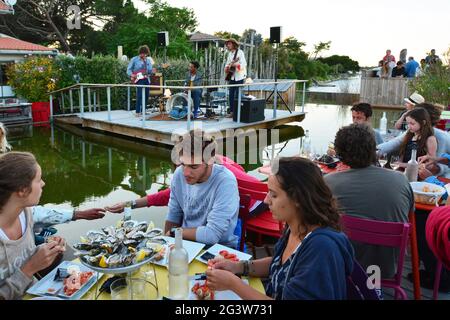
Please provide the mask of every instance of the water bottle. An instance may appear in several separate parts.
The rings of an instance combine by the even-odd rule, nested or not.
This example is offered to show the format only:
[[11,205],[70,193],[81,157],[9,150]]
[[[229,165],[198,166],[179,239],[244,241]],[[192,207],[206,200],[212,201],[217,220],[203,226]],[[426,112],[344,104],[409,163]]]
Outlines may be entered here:
[[306,130],[303,138],[303,142],[302,151],[301,153],[304,157],[309,158],[310,155],[312,150],[311,147],[311,138],[309,134],[309,130]]
[[187,251],[183,248],[182,237],[182,228],[177,228],[175,232],[175,247],[170,251],[169,256],[169,298],[177,300],[184,300],[188,298],[189,290],[188,267],[188,255]]
[[383,112],[383,116],[380,121],[380,125],[379,130],[380,128],[380,132],[382,135],[386,135],[387,133],[387,121],[386,112]]
[[407,162],[407,167],[405,171],[405,174],[409,182],[417,182],[418,178],[419,169],[419,165],[417,161],[417,149],[413,147],[412,151],[411,160]]

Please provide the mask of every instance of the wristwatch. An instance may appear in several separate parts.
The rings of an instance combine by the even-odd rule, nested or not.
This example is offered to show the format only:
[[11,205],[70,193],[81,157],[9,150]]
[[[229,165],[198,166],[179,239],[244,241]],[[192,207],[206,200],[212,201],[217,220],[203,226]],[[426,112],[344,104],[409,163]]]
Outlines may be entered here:
[[137,207],[137,203],[136,200],[131,200],[133,201],[128,201],[125,203],[125,207],[130,207],[128,208],[135,209]]

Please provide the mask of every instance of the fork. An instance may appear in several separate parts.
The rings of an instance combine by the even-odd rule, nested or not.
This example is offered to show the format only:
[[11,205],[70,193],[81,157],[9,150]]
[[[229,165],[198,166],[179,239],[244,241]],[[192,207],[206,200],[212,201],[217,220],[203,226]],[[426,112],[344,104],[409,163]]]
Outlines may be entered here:
[[45,231],[43,235],[44,240],[47,241],[45,240],[49,239],[47,238],[53,234],[49,231]]

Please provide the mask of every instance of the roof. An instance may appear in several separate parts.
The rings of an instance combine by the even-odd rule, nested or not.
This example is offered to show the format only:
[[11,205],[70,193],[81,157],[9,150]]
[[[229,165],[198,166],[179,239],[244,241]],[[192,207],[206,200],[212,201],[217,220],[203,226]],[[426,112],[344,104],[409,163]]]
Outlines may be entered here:
[[[264,82],[272,82],[275,80],[269,80],[257,79],[253,81],[255,82],[253,83],[262,83],[260,84],[255,84],[248,87],[244,87],[244,91],[263,91],[270,92],[274,91],[276,85],[272,84],[264,84]],[[288,83],[281,83],[277,85],[277,91],[280,92],[285,92],[289,90],[294,84],[295,87],[295,83],[291,82],[286,82]],[[283,82],[281,81],[286,81],[289,79],[279,79],[278,81]]]
[[195,33],[191,35],[190,40],[191,42],[216,41],[222,41],[224,40],[216,36],[203,33],[199,32],[195,32]]
[[28,42],[11,37],[7,35],[3,34],[0,33],[0,50],[23,51],[43,51],[47,52],[50,51],[54,51],[54,49],[50,48],[40,45]]
[[14,11],[12,7],[8,5],[2,0],[0,0],[0,13],[13,13]]

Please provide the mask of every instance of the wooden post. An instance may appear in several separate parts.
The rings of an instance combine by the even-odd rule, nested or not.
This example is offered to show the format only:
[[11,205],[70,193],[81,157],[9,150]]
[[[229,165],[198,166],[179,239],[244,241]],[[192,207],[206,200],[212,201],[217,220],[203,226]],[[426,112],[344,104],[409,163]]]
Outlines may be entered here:
[[80,94],[79,98],[80,104],[80,108],[81,116],[84,116],[84,90],[83,86],[80,86]]
[[93,108],[94,112],[96,112],[97,100],[97,94],[98,94],[97,90],[94,90],[94,95],[93,100],[94,98],[93,104]]
[[303,82],[303,89],[302,104],[302,112],[304,112],[305,102],[306,86],[306,82]]
[[146,105],[145,89],[146,88],[142,87],[142,103],[141,107],[142,117],[142,127],[145,128],[145,121]]
[[73,93],[72,89],[69,90],[70,106],[70,111],[72,115],[73,113]]
[[107,87],[107,96],[108,112],[108,121],[111,121],[111,87]]
[[50,122],[53,122],[53,95],[50,95],[49,100],[50,98]]
[[131,87],[128,86],[127,89],[127,110],[130,111],[131,109]]
[[90,87],[87,88],[88,98],[88,108],[90,114],[92,112],[91,105],[91,91]]

